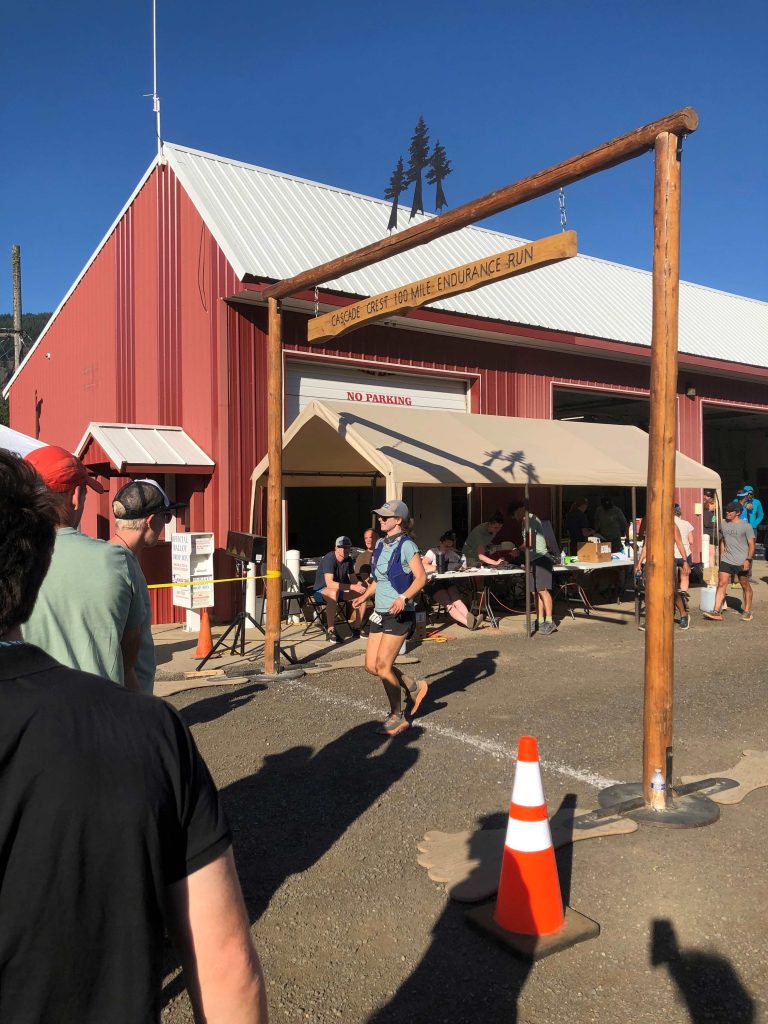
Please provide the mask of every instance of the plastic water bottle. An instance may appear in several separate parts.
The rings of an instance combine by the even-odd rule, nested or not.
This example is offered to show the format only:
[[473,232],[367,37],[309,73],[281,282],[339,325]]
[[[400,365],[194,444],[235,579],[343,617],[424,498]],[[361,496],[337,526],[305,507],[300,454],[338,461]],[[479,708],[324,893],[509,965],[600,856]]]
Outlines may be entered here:
[[664,776],[660,768],[656,768],[651,780],[651,790],[656,793],[665,793],[666,788],[666,784]]
[[560,554],[560,564],[564,566],[565,564],[566,566],[566,553],[564,548],[562,548]]

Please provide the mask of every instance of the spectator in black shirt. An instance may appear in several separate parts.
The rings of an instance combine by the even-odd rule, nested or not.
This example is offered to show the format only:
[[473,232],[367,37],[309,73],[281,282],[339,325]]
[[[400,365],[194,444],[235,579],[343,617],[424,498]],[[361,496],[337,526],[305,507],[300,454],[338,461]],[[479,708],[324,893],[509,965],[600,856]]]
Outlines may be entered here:
[[42,1024],[154,1024],[159,1023],[165,929],[170,933],[180,955],[196,1020],[217,1024],[267,1024],[267,1011],[261,967],[254,949],[232,857],[230,836],[211,777],[180,715],[160,699],[104,684],[101,678],[60,665],[35,646],[22,642],[20,626],[28,619],[51,560],[58,518],[55,500],[31,465],[0,449],[0,793],[0,1021]]
[[[315,598],[326,605],[327,639],[332,642],[342,642],[336,631],[335,624],[338,604],[366,591],[366,587],[357,581],[354,572],[354,561],[351,556],[352,543],[349,537],[343,535],[336,538],[334,549],[323,556],[317,570],[314,587]],[[355,608],[352,614],[351,623],[353,631],[359,635],[363,612],[361,608]]]

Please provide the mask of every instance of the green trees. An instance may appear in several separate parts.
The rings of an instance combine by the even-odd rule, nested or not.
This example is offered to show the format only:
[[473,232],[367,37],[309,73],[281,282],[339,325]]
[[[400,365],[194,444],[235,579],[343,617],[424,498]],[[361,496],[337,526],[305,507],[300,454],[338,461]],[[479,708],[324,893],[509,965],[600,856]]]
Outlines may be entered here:
[[411,185],[415,185],[409,219],[413,219],[417,212],[424,213],[422,176],[426,169],[426,183],[436,185],[436,195],[435,208],[438,212],[448,205],[442,185],[443,180],[452,172],[451,162],[447,159],[446,151],[438,139],[431,154],[428,129],[423,116],[421,114],[410,142],[408,166],[405,170],[402,155],[399,159],[383,197],[393,203],[387,227],[388,231],[397,230],[399,196]]

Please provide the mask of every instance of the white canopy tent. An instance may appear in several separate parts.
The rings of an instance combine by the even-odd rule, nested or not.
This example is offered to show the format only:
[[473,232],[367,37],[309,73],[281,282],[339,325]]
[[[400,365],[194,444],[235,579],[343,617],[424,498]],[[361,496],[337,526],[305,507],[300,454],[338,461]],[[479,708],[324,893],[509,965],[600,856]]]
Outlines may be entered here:
[[23,457],[37,448],[45,446],[46,442],[37,440],[6,426],[0,425],[0,448],[10,451]]
[[[283,477],[292,486],[356,486],[370,482],[373,473],[384,479],[387,498],[401,498],[405,486],[519,485],[641,487],[647,486],[648,434],[634,426],[481,415],[395,406],[311,401],[285,433],[283,440]],[[677,452],[676,481],[677,487],[721,489],[719,474]],[[252,473],[252,509],[258,486],[265,483],[269,461],[265,456]]]

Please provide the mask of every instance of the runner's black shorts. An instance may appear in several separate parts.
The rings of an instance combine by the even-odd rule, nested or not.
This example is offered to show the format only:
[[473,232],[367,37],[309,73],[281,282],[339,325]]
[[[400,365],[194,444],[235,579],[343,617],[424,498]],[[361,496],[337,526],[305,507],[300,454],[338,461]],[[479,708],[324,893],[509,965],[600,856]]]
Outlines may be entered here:
[[734,575],[738,577],[749,577],[750,573],[749,569],[745,570],[742,565],[737,565],[721,561],[719,567],[719,572],[722,574]]
[[369,617],[367,629],[370,634],[380,633],[405,637],[410,636],[415,626],[415,611],[404,611],[398,614],[381,613],[374,610]]

